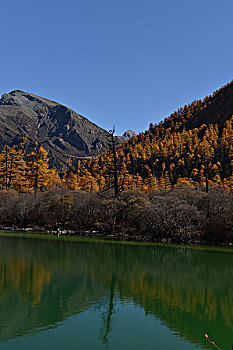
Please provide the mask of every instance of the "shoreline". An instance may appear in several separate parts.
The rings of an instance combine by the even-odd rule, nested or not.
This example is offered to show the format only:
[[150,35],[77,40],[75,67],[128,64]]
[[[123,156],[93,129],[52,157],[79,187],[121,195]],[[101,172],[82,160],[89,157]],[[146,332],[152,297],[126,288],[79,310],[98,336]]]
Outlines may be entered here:
[[233,247],[229,246],[212,246],[200,244],[201,245],[196,244],[196,245],[189,244],[160,242],[145,241],[135,240],[118,239],[113,235],[90,234],[77,234],[67,235],[55,233],[55,234],[44,231],[16,230],[2,229],[1,227],[0,232],[0,237],[20,238],[49,240],[53,241],[74,242],[81,243],[108,244],[115,244],[137,246],[149,246],[169,248],[184,249],[189,249],[203,251],[209,251],[231,253],[233,254]]

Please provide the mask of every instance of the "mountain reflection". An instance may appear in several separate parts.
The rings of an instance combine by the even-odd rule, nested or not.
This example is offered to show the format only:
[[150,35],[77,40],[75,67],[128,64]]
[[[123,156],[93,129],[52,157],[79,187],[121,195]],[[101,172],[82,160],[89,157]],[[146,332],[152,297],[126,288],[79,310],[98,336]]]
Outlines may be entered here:
[[100,337],[107,344],[114,316],[114,303],[116,299],[125,303],[131,302],[144,309],[146,314],[157,318],[173,332],[195,344],[206,346],[203,334],[207,333],[222,347],[228,348],[232,344],[233,324],[233,274],[232,269],[233,255],[224,253],[205,252],[180,249],[152,247],[78,243],[56,242],[22,239],[0,238],[0,340],[7,340],[30,333],[56,326],[68,317],[86,310],[94,304],[104,307],[103,323],[100,327]]

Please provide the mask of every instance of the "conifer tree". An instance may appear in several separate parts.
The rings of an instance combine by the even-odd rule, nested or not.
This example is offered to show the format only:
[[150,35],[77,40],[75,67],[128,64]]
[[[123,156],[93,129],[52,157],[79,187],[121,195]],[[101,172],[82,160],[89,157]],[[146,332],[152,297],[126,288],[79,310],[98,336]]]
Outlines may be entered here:
[[115,197],[117,197],[119,193],[120,189],[119,191],[118,174],[118,164],[117,159],[116,146],[115,135],[114,137],[115,132],[115,128],[114,126],[112,130],[109,130],[109,132],[111,143],[111,147],[113,159],[113,175],[114,189]]
[[21,148],[14,146],[10,147],[6,145],[4,146],[2,151],[0,154],[0,184],[1,188],[8,189],[13,188],[19,191],[24,191],[24,183],[23,178],[25,170],[25,166],[26,164],[23,158],[24,152],[21,144]]
[[33,190],[37,195],[38,190],[46,189],[46,188],[51,186],[54,182],[58,181],[58,176],[55,176],[55,170],[51,171],[49,168],[49,162],[48,153],[43,147],[36,145],[35,149],[31,153],[27,155],[26,170],[25,178],[28,182],[28,186],[29,190]]

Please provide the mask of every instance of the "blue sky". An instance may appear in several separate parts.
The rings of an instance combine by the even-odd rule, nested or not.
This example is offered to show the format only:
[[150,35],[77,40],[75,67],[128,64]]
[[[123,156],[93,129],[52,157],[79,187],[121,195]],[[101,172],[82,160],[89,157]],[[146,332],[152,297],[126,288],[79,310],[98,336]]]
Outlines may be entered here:
[[157,122],[181,106],[196,99],[202,98],[233,79],[233,39],[232,32],[233,0],[160,0],[64,0],[1,0],[0,13],[0,31],[1,35],[0,54],[0,94],[16,89],[32,92],[64,104],[78,112],[105,129],[111,129],[114,124],[119,135],[129,128],[141,132],[148,128],[150,122]]

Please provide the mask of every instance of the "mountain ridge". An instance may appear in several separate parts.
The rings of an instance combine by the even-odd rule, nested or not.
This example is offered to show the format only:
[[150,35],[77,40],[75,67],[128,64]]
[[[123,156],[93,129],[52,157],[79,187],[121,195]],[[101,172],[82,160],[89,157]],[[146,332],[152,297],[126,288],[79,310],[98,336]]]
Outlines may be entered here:
[[[16,144],[20,142],[24,136],[27,138],[28,149],[32,148],[36,141],[47,150],[51,159],[53,165],[59,166],[66,163],[67,158],[75,159],[79,159],[96,156],[105,151],[109,148],[108,132],[83,116],[62,104],[31,93],[20,90],[14,90],[7,94],[3,94],[0,100],[0,147],[6,144]],[[120,142],[124,141],[124,137],[119,137]]]
[[[125,189],[139,189],[147,193],[153,190],[161,188],[168,190],[177,184],[185,183],[195,187],[200,186],[205,186],[208,192],[208,186],[220,186],[233,190],[233,80],[212,94],[207,96],[202,100],[195,100],[191,103],[180,108],[162,121],[157,124],[150,123],[149,129],[128,140],[118,147],[117,151],[120,186]],[[85,165],[86,169],[98,183],[100,169],[106,178],[105,187],[109,187],[108,175],[112,162],[111,155],[104,153],[95,159],[89,160]]]

